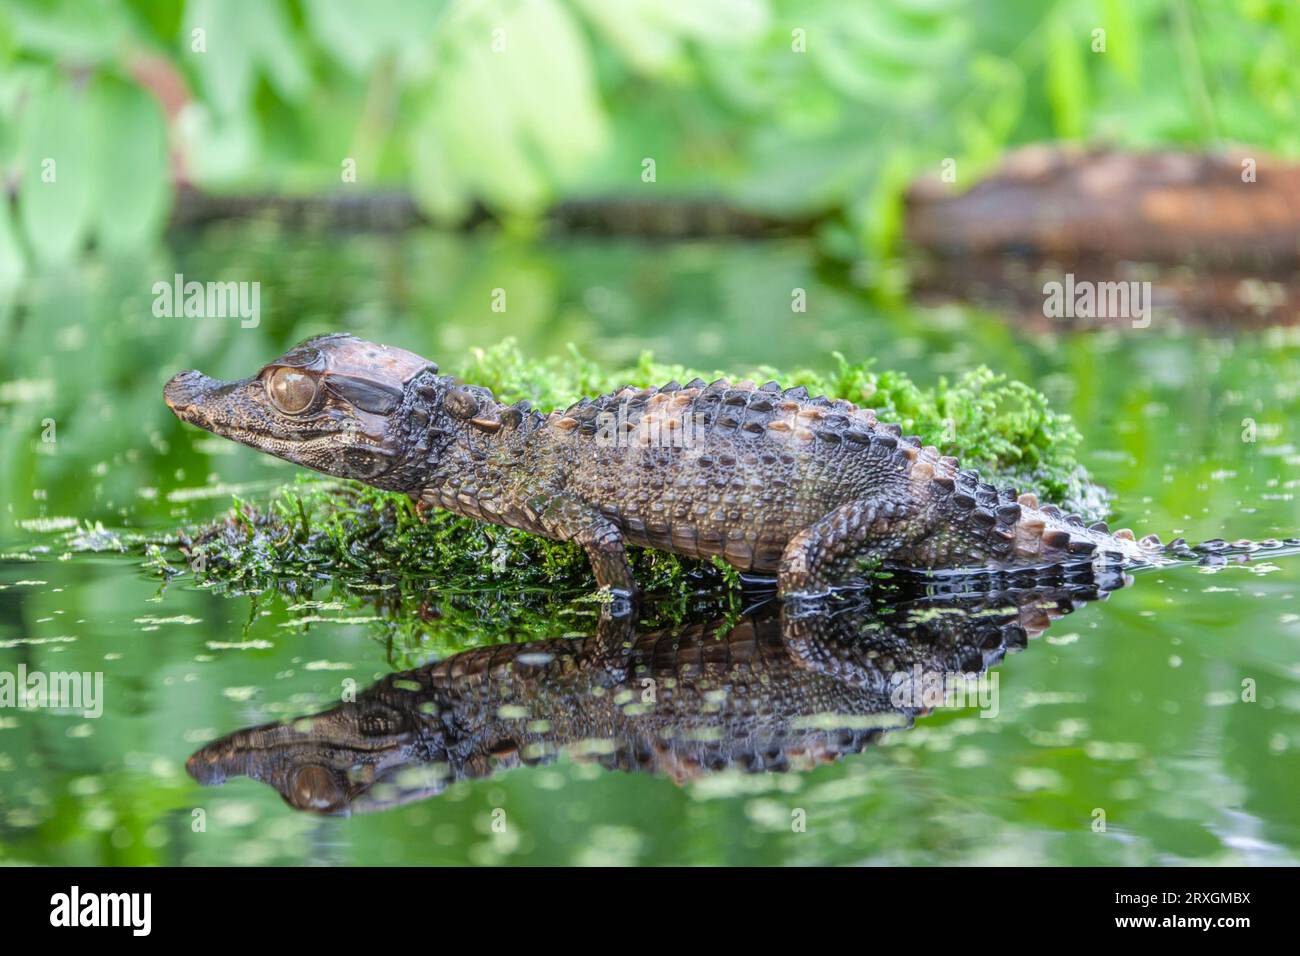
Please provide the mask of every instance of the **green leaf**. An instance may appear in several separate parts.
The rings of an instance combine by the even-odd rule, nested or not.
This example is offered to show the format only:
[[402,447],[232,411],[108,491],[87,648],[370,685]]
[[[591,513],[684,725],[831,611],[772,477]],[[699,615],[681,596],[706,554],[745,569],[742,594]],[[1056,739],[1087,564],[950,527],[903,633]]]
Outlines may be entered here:
[[448,24],[439,49],[437,76],[426,93],[418,127],[412,138],[416,195],[434,215],[444,214],[473,197],[510,210],[535,210],[548,202],[559,184],[580,176],[589,161],[604,150],[608,137],[605,115],[596,97],[596,80],[586,43],[565,8],[553,0],[516,4],[497,1],[476,5]]
[[281,0],[192,0],[187,6],[180,40],[181,60],[192,67],[207,98],[217,112],[227,115],[251,110],[255,82],[259,73],[265,73],[271,84],[284,99],[295,102],[308,91],[309,78],[303,56]]
[[1083,58],[1091,34],[1078,30],[1064,15],[1053,17],[1048,33],[1046,90],[1052,113],[1053,124],[1058,135],[1066,139],[1079,139],[1083,136],[1087,96],[1087,76]]
[[28,54],[36,54],[86,66],[111,59],[130,33],[128,14],[119,3],[108,0],[59,0],[34,3],[29,0],[7,0],[5,12],[9,21],[14,45]]
[[1107,42],[1106,57],[1112,58],[1115,69],[1128,83],[1132,88],[1138,87],[1140,80],[1140,60],[1136,53],[1142,40],[1139,35],[1137,19],[1133,11],[1131,3],[1126,0],[1103,0],[1104,24]]
[[445,4],[439,0],[369,0],[360,16],[355,0],[304,0],[305,22],[312,36],[324,50],[354,75],[367,78],[384,53],[397,53],[403,59],[427,56],[427,51]]
[[95,167],[95,226],[99,241],[108,248],[139,248],[159,232],[171,198],[167,140],[164,117],[156,101],[140,88],[109,76],[98,79],[89,92],[92,129],[91,141],[97,145],[97,160]]
[[94,205],[93,152],[87,149],[90,127],[85,92],[72,89],[71,82],[60,76],[52,76],[44,87],[32,91],[32,97],[23,114],[19,208],[24,233],[36,258],[43,261],[61,261],[69,259],[83,247],[89,227]]
[[186,157],[188,171],[197,182],[206,185],[243,182],[247,180],[249,170],[255,166],[261,150],[261,132],[254,113],[244,111],[220,117],[199,104],[184,113],[177,127],[177,136]]
[[660,0],[623,0],[615,5],[603,0],[574,0],[574,4],[606,43],[611,44],[634,69],[649,74],[664,73],[684,60],[692,42],[733,46],[755,39],[767,28],[770,15],[766,5],[758,0],[715,0],[708,4],[682,3],[664,3]]
[[21,281],[26,270],[25,259],[19,241],[10,205],[7,201],[0,201],[0,311],[6,309],[11,302],[13,294]]

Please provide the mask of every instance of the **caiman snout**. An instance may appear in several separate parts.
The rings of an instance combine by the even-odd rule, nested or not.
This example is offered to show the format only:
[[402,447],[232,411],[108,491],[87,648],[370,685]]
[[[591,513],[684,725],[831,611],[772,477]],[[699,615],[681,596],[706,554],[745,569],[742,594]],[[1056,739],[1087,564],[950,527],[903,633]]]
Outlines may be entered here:
[[190,757],[186,763],[186,772],[199,783],[206,786],[217,785],[224,783],[228,776],[227,767],[218,753],[208,748],[204,748]]
[[[221,785],[231,778],[244,776],[263,781],[275,788],[290,805],[298,809],[331,814],[347,812],[354,795],[346,766],[329,766],[329,757],[319,752],[334,746],[326,739],[314,740],[308,719],[306,731],[299,729],[304,722],[265,725],[237,732],[207,745],[188,758],[185,767],[190,777],[203,786]],[[353,767],[357,781],[367,777],[358,767]]]
[[168,381],[164,389],[164,400],[173,413],[183,421],[237,440],[244,440],[240,435],[229,433],[227,428],[251,417],[247,412],[240,414],[240,397],[247,382],[229,382],[211,378],[196,370],[187,370],[179,373]]
[[201,396],[218,383],[196,370],[186,370],[177,374],[168,381],[164,389],[164,399],[169,408],[178,413],[184,411],[197,403]]

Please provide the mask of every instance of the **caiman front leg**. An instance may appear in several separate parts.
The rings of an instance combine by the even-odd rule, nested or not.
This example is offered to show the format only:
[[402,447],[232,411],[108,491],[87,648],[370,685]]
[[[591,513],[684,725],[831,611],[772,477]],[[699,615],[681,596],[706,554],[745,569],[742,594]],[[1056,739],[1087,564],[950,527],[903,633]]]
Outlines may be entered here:
[[614,615],[619,616],[631,613],[636,587],[627,555],[623,533],[615,523],[595,508],[576,498],[562,494],[538,497],[534,503],[538,522],[547,536],[564,541],[574,541],[583,547],[590,561],[598,586],[609,590],[614,599],[609,608]]
[[902,503],[859,500],[838,507],[796,535],[788,543],[783,553],[778,579],[779,594],[783,597],[813,597],[825,594],[835,586],[854,583],[846,579],[860,570],[861,565],[878,562],[895,554],[917,539],[921,532],[916,511]]

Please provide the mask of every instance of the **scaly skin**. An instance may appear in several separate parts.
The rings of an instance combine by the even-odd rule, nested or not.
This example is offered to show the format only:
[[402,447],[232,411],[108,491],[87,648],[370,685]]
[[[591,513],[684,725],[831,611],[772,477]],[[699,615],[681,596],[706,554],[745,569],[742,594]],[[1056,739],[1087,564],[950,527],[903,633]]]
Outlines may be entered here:
[[908,693],[908,677],[978,674],[1043,631],[1052,620],[1127,583],[1121,574],[1094,575],[1086,569],[1072,579],[1033,577],[1022,588],[936,596],[904,591],[852,607],[799,615],[788,604],[771,602],[725,631],[720,621],[638,633],[628,618],[604,617],[597,635],[475,648],[428,666],[388,676],[350,701],[311,717],[240,730],[201,748],[186,764],[191,775],[206,785],[243,775],[272,785],[293,807],[328,814],[363,812],[435,796],[456,780],[482,778],[512,767],[550,763],[562,752],[609,768],[668,776],[679,783],[730,767],[750,772],[801,770],[862,750],[888,729],[907,727],[934,702]]
[[325,335],[303,343],[243,381],[219,382],[192,371],[177,374],[166,386],[165,400],[181,419],[276,456],[328,473],[411,495],[419,504],[583,545],[600,585],[627,599],[635,590],[624,545],[652,547],[695,558],[719,556],[741,571],[776,575],[782,595],[817,595],[837,585],[858,583],[863,567],[876,564],[923,569],[1008,569],[1075,564],[1133,566],[1157,560],[1160,541],[1083,522],[1016,490],[996,487],[864,409],[772,383],[670,383],[658,389],[627,388],[547,415],[497,402],[487,389],[457,383],[419,355],[341,335]]

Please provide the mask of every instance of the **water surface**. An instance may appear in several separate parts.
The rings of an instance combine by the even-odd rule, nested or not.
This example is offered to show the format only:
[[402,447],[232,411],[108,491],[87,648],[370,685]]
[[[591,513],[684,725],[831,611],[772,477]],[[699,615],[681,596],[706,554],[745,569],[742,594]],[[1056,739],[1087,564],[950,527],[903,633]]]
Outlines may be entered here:
[[[461,351],[514,335],[529,354],[561,354],[571,341],[600,362],[631,362],[644,347],[666,360],[717,368],[756,362],[829,366],[831,350],[904,369],[925,384],[980,362],[1035,384],[1076,417],[1087,441],[1081,457],[1115,495],[1118,525],[1195,539],[1294,536],[1300,348],[1291,332],[1215,338],[1165,327],[1046,338],[982,310],[873,303],[799,241],[762,244],[517,243],[497,237],[291,237],[258,227],[208,232],[141,261],[98,262],[36,279],[0,307],[0,551],[0,672],[102,672],[103,716],[0,708],[0,860],[39,863],[1295,863],[1300,845],[1300,609],[1300,561],[1285,558],[1217,569],[1182,567],[1140,574],[1131,586],[1082,607],[997,664],[998,716],[983,717],[978,707],[941,708],[833,761],[786,773],[746,773],[731,767],[694,775],[616,772],[578,754],[450,782],[438,795],[350,818],[293,810],[270,785],[241,777],[203,788],[184,769],[192,753],[237,729],[326,711],[392,673],[477,646],[519,639],[493,628],[449,635],[434,620],[399,647],[375,606],[324,587],[312,596],[217,596],[184,576],[164,585],[136,553],[70,553],[65,536],[69,526],[163,530],[223,512],[235,493],[255,500],[296,470],[175,422],[161,402],[161,383],[183,366],[241,377],[302,336],[340,328],[416,350],[450,366]],[[262,322],[242,329],[237,320],[154,318],[151,285],[176,272],[197,278],[262,281]],[[596,630],[591,606],[556,606],[555,638]],[[808,312],[790,311],[794,288],[807,290]],[[507,289],[507,311],[491,311],[495,288]]]

